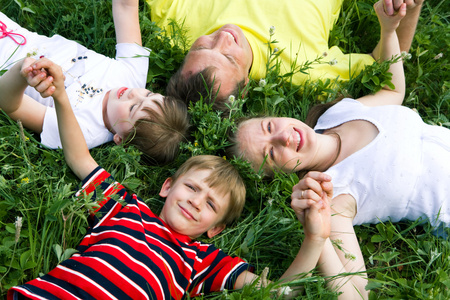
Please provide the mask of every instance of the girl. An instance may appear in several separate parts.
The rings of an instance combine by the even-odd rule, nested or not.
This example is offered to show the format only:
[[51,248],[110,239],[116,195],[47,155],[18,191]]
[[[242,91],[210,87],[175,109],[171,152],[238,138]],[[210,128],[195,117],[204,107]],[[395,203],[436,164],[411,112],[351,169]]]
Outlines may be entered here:
[[[111,59],[86,48],[78,43],[57,35],[50,38],[29,31],[15,23],[2,13],[0,15],[0,67],[8,70],[0,79],[0,107],[12,118],[16,120],[20,119],[24,126],[40,134],[42,144],[51,148],[57,148],[61,146],[51,94],[53,90],[44,92],[40,86],[29,87],[25,80],[20,75],[20,71],[30,66],[33,60],[23,60],[24,57],[40,58],[45,57],[60,65],[64,71],[66,89],[89,149],[113,140],[116,144],[129,143],[136,145],[150,162],[164,164],[174,159],[179,147],[179,143],[184,137],[189,126],[186,106],[180,102],[145,89],[148,67],[148,51],[142,45],[138,14],[138,0],[118,0],[113,2],[113,16],[115,25],[117,44],[116,59]],[[54,79],[49,75],[45,80],[48,84]],[[47,75],[43,72],[39,76],[44,79]]]

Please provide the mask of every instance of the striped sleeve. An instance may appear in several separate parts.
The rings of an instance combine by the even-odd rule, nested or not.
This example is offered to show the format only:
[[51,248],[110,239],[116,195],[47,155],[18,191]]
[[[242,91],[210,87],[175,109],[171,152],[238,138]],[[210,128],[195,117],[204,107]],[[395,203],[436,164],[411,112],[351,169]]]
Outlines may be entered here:
[[203,252],[206,254],[203,258],[197,258],[198,262],[194,265],[197,274],[189,291],[191,296],[196,296],[201,294],[224,290],[224,289],[233,290],[235,282],[240,274],[245,271],[253,271],[253,267],[251,266],[242,259],[238,257],[232,257],[226,254],[221,250],[216,248],[214,245],[206,244],[201,244],[202,247],[208,247],[207,251]]

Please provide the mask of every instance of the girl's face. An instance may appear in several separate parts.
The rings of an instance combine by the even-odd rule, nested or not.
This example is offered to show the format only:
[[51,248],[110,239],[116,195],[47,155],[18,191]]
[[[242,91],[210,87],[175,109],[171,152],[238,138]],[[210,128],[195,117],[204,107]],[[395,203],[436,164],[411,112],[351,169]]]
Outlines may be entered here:
[[150,108],[161,114],[161,110],[155,102],[163,103],[164,97],[160,94],[156,94],[146,89],[140,88],[129,88],[123,87],[121,88],[113,89],[106,94],[103,105],[103,118],[106,126],[121,139],[125,138],[125,135],[132,129],[138,119],[139,120],[149,115],[144,109],[148,109]]
[[313,129],[297,119],[289,118],[256,118],[245,121],[240,125],[237,137],[239,145],[240,151],[246,159],[250,161],[255,169],[259,169],[265,158],[264,169],[270,173],[272,169],[279,169],[285,172],[290,173],[308,168],[314,164],[314,159],[317,149],[317,136]]

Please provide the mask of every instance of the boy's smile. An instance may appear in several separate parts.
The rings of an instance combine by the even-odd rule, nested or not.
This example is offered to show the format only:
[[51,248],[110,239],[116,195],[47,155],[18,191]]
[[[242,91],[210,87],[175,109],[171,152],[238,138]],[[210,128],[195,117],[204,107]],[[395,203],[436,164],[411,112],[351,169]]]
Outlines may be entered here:
[[160,192],[160,197],[166,197],[165,203],[160,215],[161,219],[172,229],[177,232],[188,236],[194,239],[205,233],[211,238],[222,231],[226,226],[221,223],[228,209],[230,198],[229,194],[223,195],[218,193],[205,182],[210,175],[211,170],[203,170],[193,169],[178,178],[174,183],[170,177],[165,181]]

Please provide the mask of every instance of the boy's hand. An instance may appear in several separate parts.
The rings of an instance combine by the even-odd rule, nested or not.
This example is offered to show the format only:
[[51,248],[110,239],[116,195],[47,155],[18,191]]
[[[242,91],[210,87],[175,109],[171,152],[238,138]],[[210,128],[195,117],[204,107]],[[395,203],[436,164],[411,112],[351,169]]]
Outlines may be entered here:
[[331,181],[331,177],[321,172],[309,172],[298,184],[293,187],[291,206],[294,210],[299,220],[302,224],[304,228],[305,235],[310,238],[315,239],[319,238],[324,240],[330,236],[331,218],[330,205],[333,194],[333,187]]

